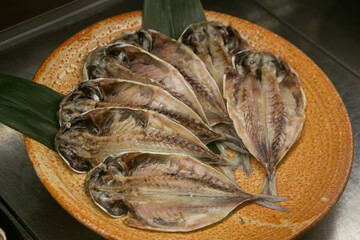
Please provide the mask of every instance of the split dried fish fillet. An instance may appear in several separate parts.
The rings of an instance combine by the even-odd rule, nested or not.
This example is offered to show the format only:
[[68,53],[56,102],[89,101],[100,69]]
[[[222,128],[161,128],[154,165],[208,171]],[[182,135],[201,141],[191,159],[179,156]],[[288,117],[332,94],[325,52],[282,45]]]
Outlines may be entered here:
[[227,114],[226,108],[221,94],[215,80],[209,72],[200,58],[190,49],[179,42],[153,30],[145,30],[141,29],[133,33],[126,33],[119,36],[111,42],[125,42],[133,45],[138,46],[172,65],[183,75],[185,80],[191,85],[202,107],[211,126],[220,122],[231,122]]
[[277,165],[295,142],[299,138],[305,119],[306,98],[297,75],[287,63],[283,59],[265,51],[259,51],[247,50],[234,55],[233,60],[236,71],[231,69],[227,72],[224,82],[224,96],[227,101],[228,112],[234,123],[236,131],[243,141],[246,147],[253,156],[265,166],[267,174],[262,193],[276,195],[275,173],[275,169]]
[[[180,37],[179,41],[192,49],[197,56],[203,61],[210,72],[214,77],[221,92],[223,91],[223,79],[227,68],[233,68],[231,60],[231,56],[239,51],[250,48],[247,42],[245,39],[237,30],[230,26],[226,26],[218,22],[209,21],[211,22],[202,22],[193,24],[188,27]],[[241,140],[237,134],[228,134],[231,132],[236,132],[231,124],[223,124],[221,123],[212,127],[219,134],[227,137],[223,137],[223,141],[217,141],[217,145],[219,149],[229,148],[237,152],[236,155],[236,161],[239,168],[244,170],[249,176],[252,172],[250,162],[250,158]],[[222,167],[223,170],[226,171],[228,176],[231,176],[230,172],[235,170],[228,167]],[[225,149],[221,153],[226,154]]]
[[72,119],[70,123],[62,127],[55,138],[55,147],[57,151],[64,160],[73,170],[81,173],[89,171],[93,167],[98,165],[108,156],[130,151],[145,151],[155,153],[174,153],[185,154],[196,157],[211,164],[227,165],[232,163],[218,155],[212,152],[192,133],[186,128],[163,115],[153,111],[125,108],[114,108],[100,108],[91,110]]
[[209,21],[211,22],[201,22],[193,24],[186,28],[182,35],[180,36],[179,41],[192,49],[194,53],[200,57],[216,80],[220,91],[223,91],[223,79],[226,69],[232,67],[231,58],[232,55],[244,49],[249,49],[249,45],[243,36],[234,28],[230,26],[226,26],[218,22]]
[[196,230],[223,220],[233,210],[242,203],[249,201],[277,210],[286,210],[274,202],[284,201],[289,199],[272,196],[250,194],[243,191],[234,183],[217,170],[189,156],[139,153],[128,153],[115,157],[109,157],[103,163],[89,172],[85,182],[85,189],[98,206],[113,217],[124,217],[129,211],[129,215],[124,221],[127,226],[143,229],[168,232],[186,232]]
[[80,114],[95,108],[114,107],[124,107],[137,108],[155,111],[165,115],[193,132],[200,140],[206,144],[222,137],[213,131],[193,110],[183,103],[172,96],[171,94],[159,87],[151,85],[127,80],[113,79],[108,78],[106,79],[89,80],[80,83],[76,89],[66,96],[60,104],[58,113],[61,126],[68,122],[74,117]]
[[121,43],[115,43],[109,45],[103,46],[96,49],[90,53],[86,61],[84,69],[84,78],[92,79],[95,78],[122,78],[154,85],[159,86],[187,105],[193,110],[207,123],[207,120],[204,112],[193,90],[180,73],[171,65],[151,54],[133,45]]

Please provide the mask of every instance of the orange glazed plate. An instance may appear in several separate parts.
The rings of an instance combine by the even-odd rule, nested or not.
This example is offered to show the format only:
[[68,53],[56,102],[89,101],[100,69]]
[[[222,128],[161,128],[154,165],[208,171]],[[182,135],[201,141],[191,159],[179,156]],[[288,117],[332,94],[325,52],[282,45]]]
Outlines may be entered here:
[[[343,192],[351,171],[353,156],[353,137],[349,117],[342,101],[334,86],[316,64],[297,48],[279,36],[257,25],[228,15],[206,11],[206,19],[230,24],[237,29],[246,37],[253,49],[268,50],[282,57],[292,66],[299,76],[307,99],[306,120],[300,139],[285,156],[276,173],[278,195],[293,199],[280,204],[288,209],[289,213],[271,210],[254,204],[243,205],[235,210],[224,220],[209,227],[188,233],[165,233],[141,230],[125,226],[122,219],[113,219],[99,209],[85,193],[83,186],[85,175],[74,173],[60,158],[58,154],[26,136],[25,140],[28,152],[39,177],[47,189],[63,208],[85,225],[106,238],[127,240],[136,239],[158,240],[165,239],[228,239],[260,239],[294,239],[316,224],[335,204]],[[126,31],[133,31],[141,28],[141,11],[136,11],[106,19],[83,30],[72,37],[55,50],[46,60],[35,75],[34,81],[66,94],[82,81],[82,71],[84,60],[88,53],[96,47],[109,43],[111,39]],[[236,173],[238,183],[247,192],[260,194],[265,172],[258,162],[252,159],[253,174],[249,179],[241,170]]]

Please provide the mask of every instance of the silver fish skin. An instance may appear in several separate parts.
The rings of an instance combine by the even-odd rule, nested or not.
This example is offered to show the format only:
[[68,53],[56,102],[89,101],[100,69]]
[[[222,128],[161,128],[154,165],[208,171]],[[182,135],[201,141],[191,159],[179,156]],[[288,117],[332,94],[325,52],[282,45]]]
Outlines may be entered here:
[[193,51],[183,44],[156,31],[152,30],[146,30],[142,29],[132,33],[124,33],[116,38],[111,42],[125,42],[140,47],[163,60],[169,63],[173,66],[183,75],[185,80],[191,85],[202,107],[211,126],[221,122],[230,122],[222,96],[215,80],[209,72],[202,61]]
[[191,86],[186,82],[184,78],[172,65],[145,51],[138,47],[129,44],[121,43],[115,43],[97,48],[89,54],[84,67],[84,78],[92,79],[97,78],[119,78],[132,80],[161,87],[175,97],[187,105],[193,110],[207,123],[208,122],[203,109],[196,96]]
[[172,96],[171,94],[159,87],[151,85],[127,80],[105,78],[85,81],[79,84],[77,88],[66,96],[60,104],[58,113],[60,126],[64,125],[74,117],[95,108],[114,107],[124,107],[137,108],[155,111],[164,115],[177,122],[191,131],[205,144],[220,138],[221,136],[213,131],[193,110],[182,102]]
[[109,157],[100,165],[89,172],[86,178],[85,185],[86,191],[100,208],[113,217],[122,217],[129,213],[124,222],[127,226],[148,230],[168,232],[188,232],[202,228],[223,220],[226,216],[238,206],[245,202],[251,201],[270,208],[283,211],[286,209],[274,203],[289,199],[274,196],[258,195],[249,194],[240,189],[238,185],[230,180],[219,171],[189,156],[170,154],[127,153],[114,157]]
[[211,21],[209,22],[203,22],[195,23],[186,28],[180,37],[179,41],[192,49],[195,54],[199,56],[214,77],[221,92],[223,89],[223,79],[226,69],[232,67],[231,56],[240,51],[250,48],[245,38],[234,28],[230,26],[226,26],[218,22]]
[[300,136],[305,119],[306,98],[297,75],[291,67],[280,57],[276,56],[269,52],[263,51],[246,50],[234,55],[233,60],[234,66],[236,70],[229,70],[224,81],[224,96],[227,101],[227,106],[230,116],[233,120],[235,127],[237,133],[243,141],[245,146],[254,157],[263,164],[266,169],[267,173],[263,188],[263,193],[267,194],[276,195],[275,170],[277,165]]
[[59,131],[55,138],[55,146],[56,150],[67,164],[75,171],[81,173],[85,173],[102,162],[107,156],[119,154],[123,152],[134,151],[145,151],[155,153],[174,153],[185,154],[196,157],[210,164],[231,165],[232,163],[220,156],[213,153],[191,132],[181,125],[171,120],[166,116],[153,111],[127,108],[112,107],[110,108],[97,108],[84,113],[72,119],[70,123],[63,126]]

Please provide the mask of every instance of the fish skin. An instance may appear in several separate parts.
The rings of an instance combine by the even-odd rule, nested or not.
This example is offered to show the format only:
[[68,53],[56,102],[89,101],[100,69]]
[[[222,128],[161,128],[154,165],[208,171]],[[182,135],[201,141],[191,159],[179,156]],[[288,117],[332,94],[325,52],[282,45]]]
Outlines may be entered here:
[[113,43],[96,49],[89,54],[84,67],[84,78],[90,79],[101,78],[119,78],[126,79],[162,87],[162,88],[187,105],[194,111],[207,123],[208,123],[206,116],[193,90],[183,77],[173,66],[166,62],[138,47],[129,44],[121,43]]
[[154,111],[163,114],[187,128],[191,131],[205,144],[214,141],[222,136],[216,133],[189,107],[182,102],[175,98],[169,93],[161,88],[156,86],[127,80],[105,78],[103,79],[90,80],[80,83],[76,89],[66,96],[60,104],[58,113],[60,126],[64,125],[74,117],[82,113],[96,108],[113,107],[124,107],[137,108]]
[[172,153],[187,154],[198,158],[210,164],[231,165],[232,163],[220,156],[213,153],[192,133],[186,128],[163,115],[153,111],[127,108],[114,107],[110,108],[100,108],[91,110],[80,115],[72,119],[70,123],[65,125],[61,128],[55,138],[55,146],[56,150],[67,164],[75,171],[82,173],[89,171],[91,168],[99,164],[108,156],[130,151],[144,151],[158,153]]
[[190,25],[183,33],[180,37],[179,41],[192,49],[195,54],[199,56],[215,79],[221,92],[223,89],[223,79],[226,69],[232,67],[231,56],[239,51],[250,48],[246,40],[237,30],[230,26],[226,26],[218,22],[211,21],[209,22],[201,22]]
[[267,194],[276,195],[275,172],[275,168],[299,137],[305,120],[306,98],[297,75],[285,61],[269,52],[263,51],[246,50],[234,55],[233,59],[235,70],[229,69],[224,80],[224,97],[227,102],[228,112],[234,123],[235,129],[249,151],[255,158],[263,164],[267,171],[267,177],[263,189],[263,193]]
[[[114,157],[109,157],[100,165],[89,172],[86,178],[85,189],[95,202],[99,206],[113,217],[123,217],[128,210],[129,216],[123,221],[127,226],[148,230],[170,232],[188,232],[202,228],[220,221],[238,206],[247,201],[255,201],[279,210],[285,209],[273,203],[289,199],[276,197],[249,194],[245,192],[235,183],[230,180],[217,170],[189,156],[170,154],[127,153]],[[114,212],[119,214],[114,216]]]
[[230,122],[222,96],[215,80],[208,71],[205,65],[202,61],[193,51],[183,44],[156,31],[152,30],[146,30],[142,29],[135,32],[129,33],[124,33],[116,38],[111,42],[123,42],[140,47],[163,60],[169,63],[173,66],[183,75],[185,80],[191,85],[202,107],[211,126],[217,123],[224,122]]

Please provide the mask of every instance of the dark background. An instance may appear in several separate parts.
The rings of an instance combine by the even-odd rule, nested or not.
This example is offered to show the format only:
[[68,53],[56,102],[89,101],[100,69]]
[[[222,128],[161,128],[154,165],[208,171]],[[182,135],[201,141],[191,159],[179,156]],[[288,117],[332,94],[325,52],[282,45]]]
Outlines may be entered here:
[[74,1],[64,0],[52,0],[48,1],[40,0],[33,0],[29,1],[25,0],[19,0],[13,1],[5,0],[1,3],[0,26],[0,30],[6,29],[22,22],[23,22],[47,12]]
[[[279,19],[283,23],[288,25],[303,36],[316,44],[349,66],[358,73],[360,72],[360,1],[356,0],[254,0],[254,2]],[[0,31],[48,12],[67,4],[82,1],[58,0],[53,0],[49,1],[41,0],[19,0],[17,1],[2,1],[0,15]],[[239,12],[243,0],[227,1],[215,0],[203,0],[202,3],[205,9],[218,9],[220,5],[224,13],[233,14]],[[248,14],[260,21],[268,21],[255,9],[246,14]],[[141,1],[134,0],[136,6],[141,10],[142,6]],[[272,25],[271,21],[263,24]],[[127,2],[120,0],[118,2]]]
[[[360,240],[360,157],[359,153],[360,145],[360,10],[360,1],[354,0],[226,0],[202,0],[204,9],[225,13],[251,21],[285,38],[304,52],[325,72],[340,94],[347,108],[353,127],[355,149],[353,170],[348,185],[338,203],[324,219],[302,237],[301,240],[317,239],[334,240]],[[100,20],[123,13],[142,9],[142,0],[81,0],[77,1],[55,0],[49,1],[41,0],[23,1],[0,1],[0,72],[31,79],[40,65],[55,48],[78,31]],[[26,152],[22,135],[1,124],[0,126],[0,227],[12,232],[17,228],[24,239],[102,239],[100,237],[80,224],[58,205],[49,194],[37,177]],[[10,217],[11,224],[5,223],[5,216]],[[10,239],[17,239],[18,234],[13,233]]]

